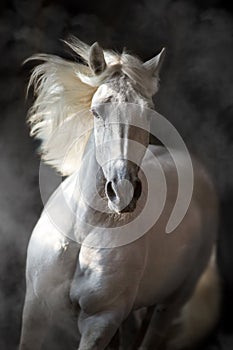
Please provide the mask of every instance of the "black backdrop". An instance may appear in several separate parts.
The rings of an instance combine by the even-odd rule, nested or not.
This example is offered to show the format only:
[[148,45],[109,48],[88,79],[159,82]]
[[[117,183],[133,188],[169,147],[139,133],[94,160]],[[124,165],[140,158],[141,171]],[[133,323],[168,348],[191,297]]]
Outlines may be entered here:
[[233,189],[232,137],[233,127],[233,11],[228,1],[212,0],[195,1],[153,0],[102,0],[98,2],[65,0],[54,1],[50,0],[2,0],[0,4],[0,54],[1,66],[0,97],[0,268],[0,350],[16,349],[19,337],[22,307],[25,289],[24,273],[27,243],[32,229],[42,208],[38,183],[38,174],[39,160],[35,153],[36,143],[29,139],[25,118],[30,101],[25,103],[25,92],[30,70],[28,66],[21,67],[22,61],[33,53],[40,52],[55,53],[69,58],[69,52],[59,40],[71,33],[90,44],[98,40],[104,48],[111,48],[121,51],[124,46],[144,59],[150,58],[166,45],[167,55],[161,75],[161,88],[155,99],[156,110],[168,118],[177,128],[189,147],[194,150],[207,166],[213,176],[220,199],[221,216],[219,240],[219,265],[222,277],[223,303],[221,317],[218,327],[201,349],[233,349],[232,317],[233,263],[232,253],[233,247],[232,219]]

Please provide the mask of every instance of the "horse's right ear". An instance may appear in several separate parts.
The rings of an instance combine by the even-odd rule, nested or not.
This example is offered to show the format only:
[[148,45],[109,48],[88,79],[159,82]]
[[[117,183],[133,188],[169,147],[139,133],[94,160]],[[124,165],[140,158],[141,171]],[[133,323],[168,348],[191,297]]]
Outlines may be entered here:
[[102,73],[106,68],[106,62],[104,56],[103,50],[96,41],[90,48],[89,57],[89,62],[88,62],[90,67],[94,73],[94,74],[98,75]]

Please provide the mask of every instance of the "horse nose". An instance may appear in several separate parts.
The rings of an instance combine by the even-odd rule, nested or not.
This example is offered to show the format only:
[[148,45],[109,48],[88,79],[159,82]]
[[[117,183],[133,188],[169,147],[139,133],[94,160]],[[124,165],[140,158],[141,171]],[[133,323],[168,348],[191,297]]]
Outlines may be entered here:
[[136,200],[140,198],[139,197],[141,196],[142,189],[142,185],[140,180],[138,178],[135,182],[134,191],[134,197]]
[[106,185],[106,192],[108,199],[112,200],[110,201],[115,201],[117,198],[117,192],[115,188],[115,185],[114,185],[113,181],[108,181]]
[[135,210],[136,202],[140,196],[142,190],[141,181],[138,179],[132,182],[126,179],[122,179],[120,180],[112,180],[107,182],[105,191],[109,201],[109,205],[110,209],[112,209],[117,212],[129,212]]

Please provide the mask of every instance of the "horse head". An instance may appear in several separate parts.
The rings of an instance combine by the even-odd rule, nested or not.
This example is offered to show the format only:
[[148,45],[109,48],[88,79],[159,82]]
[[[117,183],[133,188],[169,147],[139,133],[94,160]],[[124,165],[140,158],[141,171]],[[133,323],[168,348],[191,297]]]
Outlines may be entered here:
[[90,49],[88,63],[96,78],[96,81],[100,81],[99,85],[93,96],[91,106],[91,110],[94,120],[94,132],[96,159],[103,171],[106,180],[105,191],[108,202],[109,209],[117,213],[133,211],[141,194],[142,186],[138,175],[141,163],[149,142],[149,125],[150,123],[148,109],[153,107],[152,97],[156,92],[158,88],[158,76],[164,54],[164,50],[151,60],[144,63],[136,58],[124,52],[116,61],[106,63],[104,50],[95,42]]
[[158,91],[159,73],[164,56],[164,49],[157,55],[144,63],[139,59],[125,51],[120,54],[113,51],[103,50],[97,42],[90,46],[73,37],[67,44],[82,58],[84,64],[75,63],[55,56],[40,54],[29,59],[41,60],[45,62],[35,68],[30,79],[29,86],[34,83],[35,91],[37,98],[30,112],[31,134],[36,136],[42,141],[40,151],[43,160],[54,167],[63,175],[70,175],[76,171],[82,162],[82,157],[90,131],[94,129],[95,156],[102,170],[106,181],[105,192],[110,210],[117,213],[134,211],[141,192],[141,182],[138,175],[141,163],[149,143],[150,122],[149,117],[149,108],[153,108],[152,96]]

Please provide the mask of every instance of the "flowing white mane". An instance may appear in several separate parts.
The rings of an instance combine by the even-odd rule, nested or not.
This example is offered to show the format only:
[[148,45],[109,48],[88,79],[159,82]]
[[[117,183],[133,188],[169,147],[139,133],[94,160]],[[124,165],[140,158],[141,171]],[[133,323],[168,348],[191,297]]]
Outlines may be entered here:
[[84,64],[69,61],[53,55],[37,54],[28,59],[45,61],[34,68],[29,83],[29,87],[34,84],[34,90],[36,99],[29,113],[29,122],[31,126],[31,134],[41,140],[40,152],[43,160],[55,168],[63,175],[69,175],[78,169],[82,155],[93,125],[93,117],[90,111],[91,102],[94,94],[98,87],[108,78],[117,72],[121,72],[129,77],[137,89],[148,92],[148,96],[155,89],[150,74],[139,59],[125,52],[121,54],[111,51],[104,51],[104,57],[108,66],[102,74],[95,75],[87,65],[90,51],[90,46],[73,37],[72,40],[65,43],[83,60]]

